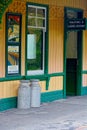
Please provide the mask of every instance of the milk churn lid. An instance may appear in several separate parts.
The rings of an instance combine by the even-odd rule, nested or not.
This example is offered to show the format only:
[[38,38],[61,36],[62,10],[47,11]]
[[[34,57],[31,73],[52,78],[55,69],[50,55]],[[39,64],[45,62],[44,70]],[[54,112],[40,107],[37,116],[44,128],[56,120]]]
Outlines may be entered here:
[[29,80],[20,80],[21,83],[29,83]]

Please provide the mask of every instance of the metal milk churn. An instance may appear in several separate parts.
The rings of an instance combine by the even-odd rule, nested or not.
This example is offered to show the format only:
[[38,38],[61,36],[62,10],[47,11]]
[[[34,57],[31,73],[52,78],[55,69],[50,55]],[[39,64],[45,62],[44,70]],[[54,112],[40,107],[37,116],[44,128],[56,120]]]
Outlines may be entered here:
[[18,108],[23,109],[24,109],[30,108],[30,91],[29,80],[22,80],[21,79],[20,84],[18,91],[18,103],[17,106],[18,104]]
[[31,88],[31,107],[40,107],[40,103],[41,93],[41,88],[39,84],[39,80],[37,79],[32,79],[31,81],[30,79],[31,85],[30,84]]

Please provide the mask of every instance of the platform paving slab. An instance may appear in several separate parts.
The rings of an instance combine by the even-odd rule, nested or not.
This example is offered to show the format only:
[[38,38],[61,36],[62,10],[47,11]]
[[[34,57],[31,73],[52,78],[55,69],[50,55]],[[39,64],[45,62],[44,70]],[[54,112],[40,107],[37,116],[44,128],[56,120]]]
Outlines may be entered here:
[[11,109],[6,111],[0,112],[0,130],[87,130],[87,96],[78,96],[74,97],[68,97],[65,99],[57,100],[53,102],[44,103],[38,108],[20,109]]

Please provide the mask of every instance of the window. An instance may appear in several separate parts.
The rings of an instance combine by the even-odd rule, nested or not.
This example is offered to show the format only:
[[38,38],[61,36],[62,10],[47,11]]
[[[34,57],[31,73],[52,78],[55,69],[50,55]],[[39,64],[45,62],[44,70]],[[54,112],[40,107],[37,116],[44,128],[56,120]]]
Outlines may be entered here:
[[21,16],[20,14],[8,13],[7,12],[6,19],[6,26],[7,24],[6,29],[6,75],[16,75],[20,73],[20,61],[21,55],[20,57],[21,45]]
[[38,5],[36,6],[28,4],[27,7],[27,61],[26,65],[27,69],[27,75],[44,74],[45,70],[45,53],[46,43],[47,45],[46,41],[47,25],[46,27],[47,21],[47,7],[42,6]]

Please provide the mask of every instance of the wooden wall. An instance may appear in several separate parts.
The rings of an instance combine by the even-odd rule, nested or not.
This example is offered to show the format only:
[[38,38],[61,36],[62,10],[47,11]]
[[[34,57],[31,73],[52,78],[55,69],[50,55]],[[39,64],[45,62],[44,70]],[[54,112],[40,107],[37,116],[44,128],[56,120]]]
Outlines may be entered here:
[[[87,73],[87,30],[83,31],[83,58],[82,67],[83,71],[86,71]],[[87,74],[83,74],[82,77],[82,86],[87,87]],[[84,17],[87,18],[87,10],[85,10],[84,13]]]
[[12,81],[8,82],[0,82],[0,98],[4,98],[13,97],[17,96],[18,92],[19,81],[18,83],[18,81]]
[[[83,39],[84,43],[83,41],[83,71],[87,71],[87,31],[84,31],[84,33],[83,37],[84,35]],[[82,84],[83,86],[87,86],[87,74],[83,74],[82,80]]]
[[5,17],[3,17],[2,23],[0,27],[1,27],[0,32],[0,77],[4,77],[5,75]]
[[50,6],[49,21],[49,73],[54,73],[63,72],[63,53],[64,49],[63,47],[64,41],[63,37],[64,39],[64,7]]
[[[65,6],[68,7],[80,8],[86,10],[87,8],[87,4],[86,0],[82,1],[84,0],[47,0],[13,0],[12,4],[10,4],[6,11],[7,12],[23,13],[22,14],[22,50],[21,55],[22,59],[21,64],[22,67],[21,72],[23,76],[25,73],[25,37],[26,31],[25,33],[26,17],[26,2],[33,2],[37,3],[48,4],[49,6],[49,44],[49,59],[48,64],[49,64],[48,68],[48,72],[52,74],[53,73],[63,72],[63,67],[64,43],[64,8]],[[0,26],[1,27],[0,32],[0,77],[5,77],[5,25],[5,13],[3,16],[2,23]],[[16,96],[17,94],[17,90],[19,85],[19,81],[11,81],[9,82],[0,82],[0,98],[11,97]],[[47,91],[62,90],[63,90],[63,77],[61,76],[57,77],[52,77],[49,84],[49,90]],[[41,81],[40,84],[42,88],[42,92],[47,92],[45,89],[46,83],[45,81]],[[85,60],[83,60],[84,64],[84,66],[83,68],[87,67],[85,62],[84,62]],[[87,47],[85,43],[84,44],[84,52],[85,50],[85,46]],[[86,54],[83,54],[84,59]],[[87,35],[86,33],[85,31],[85,35]],[[85,40],[86,42],[86,38],[85,36]],[[86,53],[85,51],[84,53]]]

